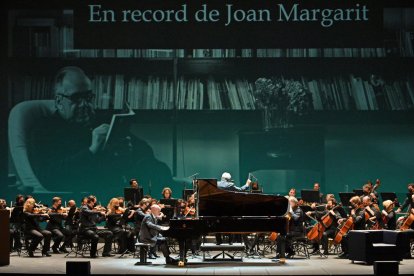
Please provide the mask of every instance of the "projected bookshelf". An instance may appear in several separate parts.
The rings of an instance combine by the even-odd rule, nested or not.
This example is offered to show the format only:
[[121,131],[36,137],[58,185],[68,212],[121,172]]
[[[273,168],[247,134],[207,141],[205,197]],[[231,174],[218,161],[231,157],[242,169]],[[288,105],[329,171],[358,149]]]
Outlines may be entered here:
[[[51,84],[54,72],[65,65],[77,65],[84,69],[92,79],[96,97],[95,106],[101,110],[121,110],[125,101],[137,112],[174,113],[176,119],[181,119],[189,112],[194,114],[193,119],[206,114],[219,117],[226,113],[237,114],[232,118],[245,118],[244,111],[260,121],[260,113],[254,98],[255,80],[260,77],[281,77],[299,81],[312,93],[313,112],[305,117],[296,119],[298,123],[309,124],[331,123],[330,114],[335,114],[337,120],[348,123],[354,118],[357,124],[366,120],[376,122],[398,121],[411,122],[406,115],[413,113],[414,105],[414,30],[405,24],[403,29],[388,31],[382,48],[244,49],[74,49],[73,11],[69,9],[33,11],[16,9],[9,11],[8,29],[9,33],[8,62],[9,79],[7,87],[9,108],[24,100],[53,98]],[[411,9],[392,10],[407,18],[414,13]]]

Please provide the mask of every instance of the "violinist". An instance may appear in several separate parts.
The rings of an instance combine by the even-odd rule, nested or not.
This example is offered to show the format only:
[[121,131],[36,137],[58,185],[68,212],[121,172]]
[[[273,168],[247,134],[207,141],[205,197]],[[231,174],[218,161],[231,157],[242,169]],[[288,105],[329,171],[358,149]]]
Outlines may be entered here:
[[[323,211],[318,211],[315,207],[315,211],[307,211],[306,215],[315,217],[320,223],[324,223],[322,219],[326,216],[331,216],[332,222],[323,232],[320,243],[322,244],[323,251],[322,254],[324,255],[328,255],[328,238],[335,238],[336,230],[338,226],[338,219],[342,218],[340,213],[336,207],[337,203],[335,199],[330,196]],[[313,250],[311,254],[318,252],[319,248],[319,241],[315,240],[313,244]],[[328,200],[328,195],[327,198]]]
[[403,204],[396,210],[396,213],[401,213],[399,212],[403,211],[407,209],[407,207],[414,208],[414,203],[412,200],[412,196],[414,193],[414,183],[409,183],[407,186],[408,191],[406,199],[405,199]]
[[108,229],[112,232],[114,239],[118,241],[118,254],[121,254],[127,251],[127,249],[133,249],[134,245],[133,237],[134,237],[133,233],[125,227],[123,227],[126,223],[127,219],[133,216],[135,211],[123,208],[120,205],[119,198],[112,198],[109,203],[107,207],[108,211],[106,217],[107,217],[107,221],[106,225]]
[[[22,246],[21,240],[20,239],[20,235],[23,231],[24,218],[23,211],[23,207],[25,200],[24,201],[24,196],[20,194],[19,193],[16,197],[15,203],[13,209],[11,213],[10,222],[10,251],[15,250],[19,250]],[[14,241],[14,247],[13,244],[13,239]]]
[[[52,248],[53,253],[57,254],[62,253],[68,253],[65,246],[69,246],[72,237],[71,232],[64,228],[62,223],[67,217],[67,209],[62,209],[62,202],[60,197],[54,197],[52,200],[52,206],[49,211],[49,220],[47,224],[46,229],[52,233],[52,237],[54,241]],[[60,243],[64,240],[64,242],[60,247]]]
[[91,240],[90,258],[96,258],[97,246],[100,237],[104,238],[105,242],[104,248],[102,256],[104,257],[108,257],[115,256],[110,253],[111,251],[112,239],[113,235],[111,231],[103,229],[97,229],[96,223],[100,222],[105,220],[105,211],[101,210],[101,212],[93,208],[96,204],[96,197],[90,195],[87,199],[87,204],[82,206],[80,212],[80,218],[79,233],[84,236]]
[[387,200],[383,202],[384,211],[383,209],[382,214],[382,218],[386,229],[391,230],[395,230],[396,228],[396,214],[394,210],[395,204],[394,202],[390,200]]
[[25,237],[31,238],[32,240],[29,246],[28,250],[28,254],[30,257],[34,257],[34,252],[41,241],[43,240],[42,256],[50,257],[51,255],[49,253],[51,237],[51,232],[47,230],[42,230],[39,225],[39,220],[45,219],[49,218],[48,214],[39,208],[35,208],[35,198],[28,198],[24,204],[23,211],[25,219]]
[[[286,236],[286,248],[287,258],[291,258],[295,253],[292,247],[292,237],[304,237],[304,226],[303,228],[304,215],[302,210],[298,204],[298,200],[294,197],[290,197],[289,200],[290,205],[290,209],[288,214],[290,218],[289,223],[289,231]],[[280,235],[277,240],[277,246],[279,255],[280,254],[281,242],[282,244],[284,237]]]
[[167,187],[165,187],[162,191],[163,200],[164,199],[172,199],[172,192],[171,188]]
[[[349,218],[351,218],[353,223],[353,229],[356,230],[364,230],[365,228],[365,209],[361,203],[361,200],[359,196],[355,196],[350,199],[350,204],[352,208],[350,212]],[[346,234],[342,237],[341,243],[342,253],[337,257],[342,258],[348,258],[348,240],[347,233],[344,233]],[[342,218],[337,222],[340,224],[346,220],[346,218]]]

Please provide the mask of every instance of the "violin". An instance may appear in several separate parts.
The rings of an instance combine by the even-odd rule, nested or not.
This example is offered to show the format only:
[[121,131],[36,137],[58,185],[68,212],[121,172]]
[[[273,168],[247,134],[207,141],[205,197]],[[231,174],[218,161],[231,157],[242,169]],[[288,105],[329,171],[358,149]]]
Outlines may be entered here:
[[193,206],[189,207],[191,206],[186,206],[188,207],[185,207],[184,213],[184,217],[188,216],[186,215],[194,216],[196,211],[195,207]]
[[47,207],[43,205],[37,204],[33,209],[33,213],[36,214],[45,214],[49,213],[50,209]]

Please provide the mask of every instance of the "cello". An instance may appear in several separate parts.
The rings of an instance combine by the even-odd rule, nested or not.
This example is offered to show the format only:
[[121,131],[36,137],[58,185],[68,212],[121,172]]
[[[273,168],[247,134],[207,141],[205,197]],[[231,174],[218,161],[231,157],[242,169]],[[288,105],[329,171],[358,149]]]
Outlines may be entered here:
[[340,204],[329,210],[327,214],[324,215],[318,223],[313,226],[311,230],[307,233],[307,238],[312,241],[313,240],[317,240],[317,241],[321,240],[322,237],[325,230],[330,227],[333,222],[333,218],[334,219],[331,215],[331,211],[332,211],[341,206]]
[[414,213],[413,211],[414,209],[411,209],[410,214],[406,217],[408,218],[405,218],[401,226],[400,227],[400,231],[404,231],[410,229],[412,224],[414,220]]
[[[349,231],[349,230],[353,229],[354,225],[354,221],[352,216],[349,216],[345,222],[342,226],[338,227],[338,231],[333,241],[334,241],[334,244],[340,244],[342,240],[343,236],[345,236]],[[353,209],[356,210],[358,210],[364,207],[363,206],[361,203],[357,208]]]

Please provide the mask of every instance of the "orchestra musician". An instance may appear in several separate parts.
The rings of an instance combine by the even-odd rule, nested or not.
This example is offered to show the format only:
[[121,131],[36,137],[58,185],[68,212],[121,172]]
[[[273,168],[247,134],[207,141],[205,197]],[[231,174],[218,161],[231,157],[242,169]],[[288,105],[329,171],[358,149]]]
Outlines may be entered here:
[[171,199],[172,197],[172,192],[171,188],[167,187],[165,187],[162,191],[163,200],[164,199]]
[[[325,229],[322,235],[321,242],[323,250],[322,255],[328,255],[328,238],[334,238],[335,236],[338,225],[338,222],[342,217],[340,213],[337,209],[333,208],[337,206],[337,201],[333,198],[328,196],[333,194],[328,194],[326,198],[329,199],[326,205],[324,205],[325,209],[323,211],[319,211],[314,208],[312,208],[316,210],[306,212],[306,215],[314,217],[319,221],[325,216],[328,215],[333,218],[331,225]],[[316,253],[319,249],[319,241],[315,241],[313,244],[313,252],[310,254]]]
[[[10,221],[10,251],[17,250],[21,250],[19,249],[23,246],[22,245],[20,238],[20,234],[23,230],[24,218],[23,214],[24,196],[20,194],[18,194],[15,199],[15,203],[11,212]],[[14,246],[13,244],[14,241]]]
[[394,202],[390,200],[387,200],[383,202],[383,206],[384,208],[382,211],[382,217],[384,225],[384,229],[385,228],[389,230],[395,230],[396,228],[396,214],[394,210],[395,204]]
[[366,224],[365,229],[382,229],[383,225],[382,216],[379,208],[378,205],[374,204],[371,199],[371,196],[364,196],[362,200],[363,207],[365,208],[366,216]]
[[65,228],[68,233],[70,233],[71,236],[69,244],[71,248],[73,247],[72,240],[72,236],[73,238],[78,230],[79,219],[80,213],[80,209],[76,207],[76,203],[74,200],[70,200],[69,199],[67,209],[68,207],[68,212],[67,216],[65,220]]
[[294,197],[289,197],[290,210],[289,210],[288,214],[290,218],[289,223],[289,231],[285,238],[282,236],[278,236],[277,243],[278,253],[280,254],[281,243],[282,243],[284,238],[285,239],[286,245],[286,254],[287,252],[286,258],[290,258],[295,255],[292,246],[292,237],[304,237],[304,225],[303,227],[304,215],[302,210],[298,204],[298,200]]
[[81,207],[80,214],[80,218],[79,233],[84,236],[91,240],[90,258],[96,258],[97,248],[99,237],[103,237],[105,241],[104,249],[102,256],[105,257],[115,256],[110,253],[111,249],[113,235],[111,231],[103,229],[97,229],[96,223],[100,222],[105,220],[105,211],[101,208],[96,209],[96,197],[90,195],[87,199],[87,203]]
[[[365,209],[361,203],[361,200],[359,196],[355,196],[350,199],[350,204],[352,207],[349,217],[352,218],[354,230],[364,230],[365,228]],[[348,236],[346,235],[341,239],[341,243],[342,253],[337,257],[344,258],[348,258]],[[346,220],[346,218],[342,218],[337,222],[340,224]]]
[[49,218],[48,214],[46,213],[46,209],[38,207],[35,208],[35,203],[36,203],[34,198],[28,198],[24,204],[23,210],[25,221],[25,237],[32,239],[28,249],[28,254],[30,257],[34,257],[34,252],[41,241],[43,240],[42,256],[50,257],[51,255],[49,253],[51,237],[51,232],[47,230],[42,230],[39,225],[39,220]]
[[[60,253],[68,253],[65,246],[70,246],[71,239],[72,237],[72,233],[63,227],[62,223],[67,217],[67,209],[62,209],[62,201],[60,197],[54,197],[52,200],[52,206],[49,212],[49,220],[47,224],[46,229],[52,233],[52,237],[54,241],[52,248],[53,253],[59,254]],[[64,242],[60,247],[60,243],[64,240]]]
[[408,191],[406,199],[405,199],[403,204],[396,210],[396,213],[400,213],[402,211],[406,210],[407,207],[414,208],[414,203],[412,200],[412,196],[414,193],[414,183],[409,183],[407,186]]
[[107,208],[108,210],[106,215],[107,219],[106,227],[112,232],[113,236],[118,242],[119,245],[118,254],[122,254],[128,250],[133,250],[134,244],[134,236],[133,232],[125,227],[123,227],[126,223],[127,219],[132,218],[135,212],[134,210],[125,209],[120,206],[119,198],[112,198],[109,203]]
[[165,238],[161,236],[159,232],[168,230],[170,228],[167,226],[161,226],[157,224],[161,211],[161,207],[156,204],[151,206],[151,214],[146,214],[142,222],[139,234],[139,241],[145,243],[150,244],[152,248],[157,245],[162,252],[166,260],[166,264],[177,264],[179,261],[170,257],[170,252],[166,242]]
[[322,203],[326,203],[326,201],[323,193],[320,192],[320,185],[318,182],[315,182],[313,186],[313,190],[316,191],[318,191],[319,193],[319,202],[316,202],[320,204]]

